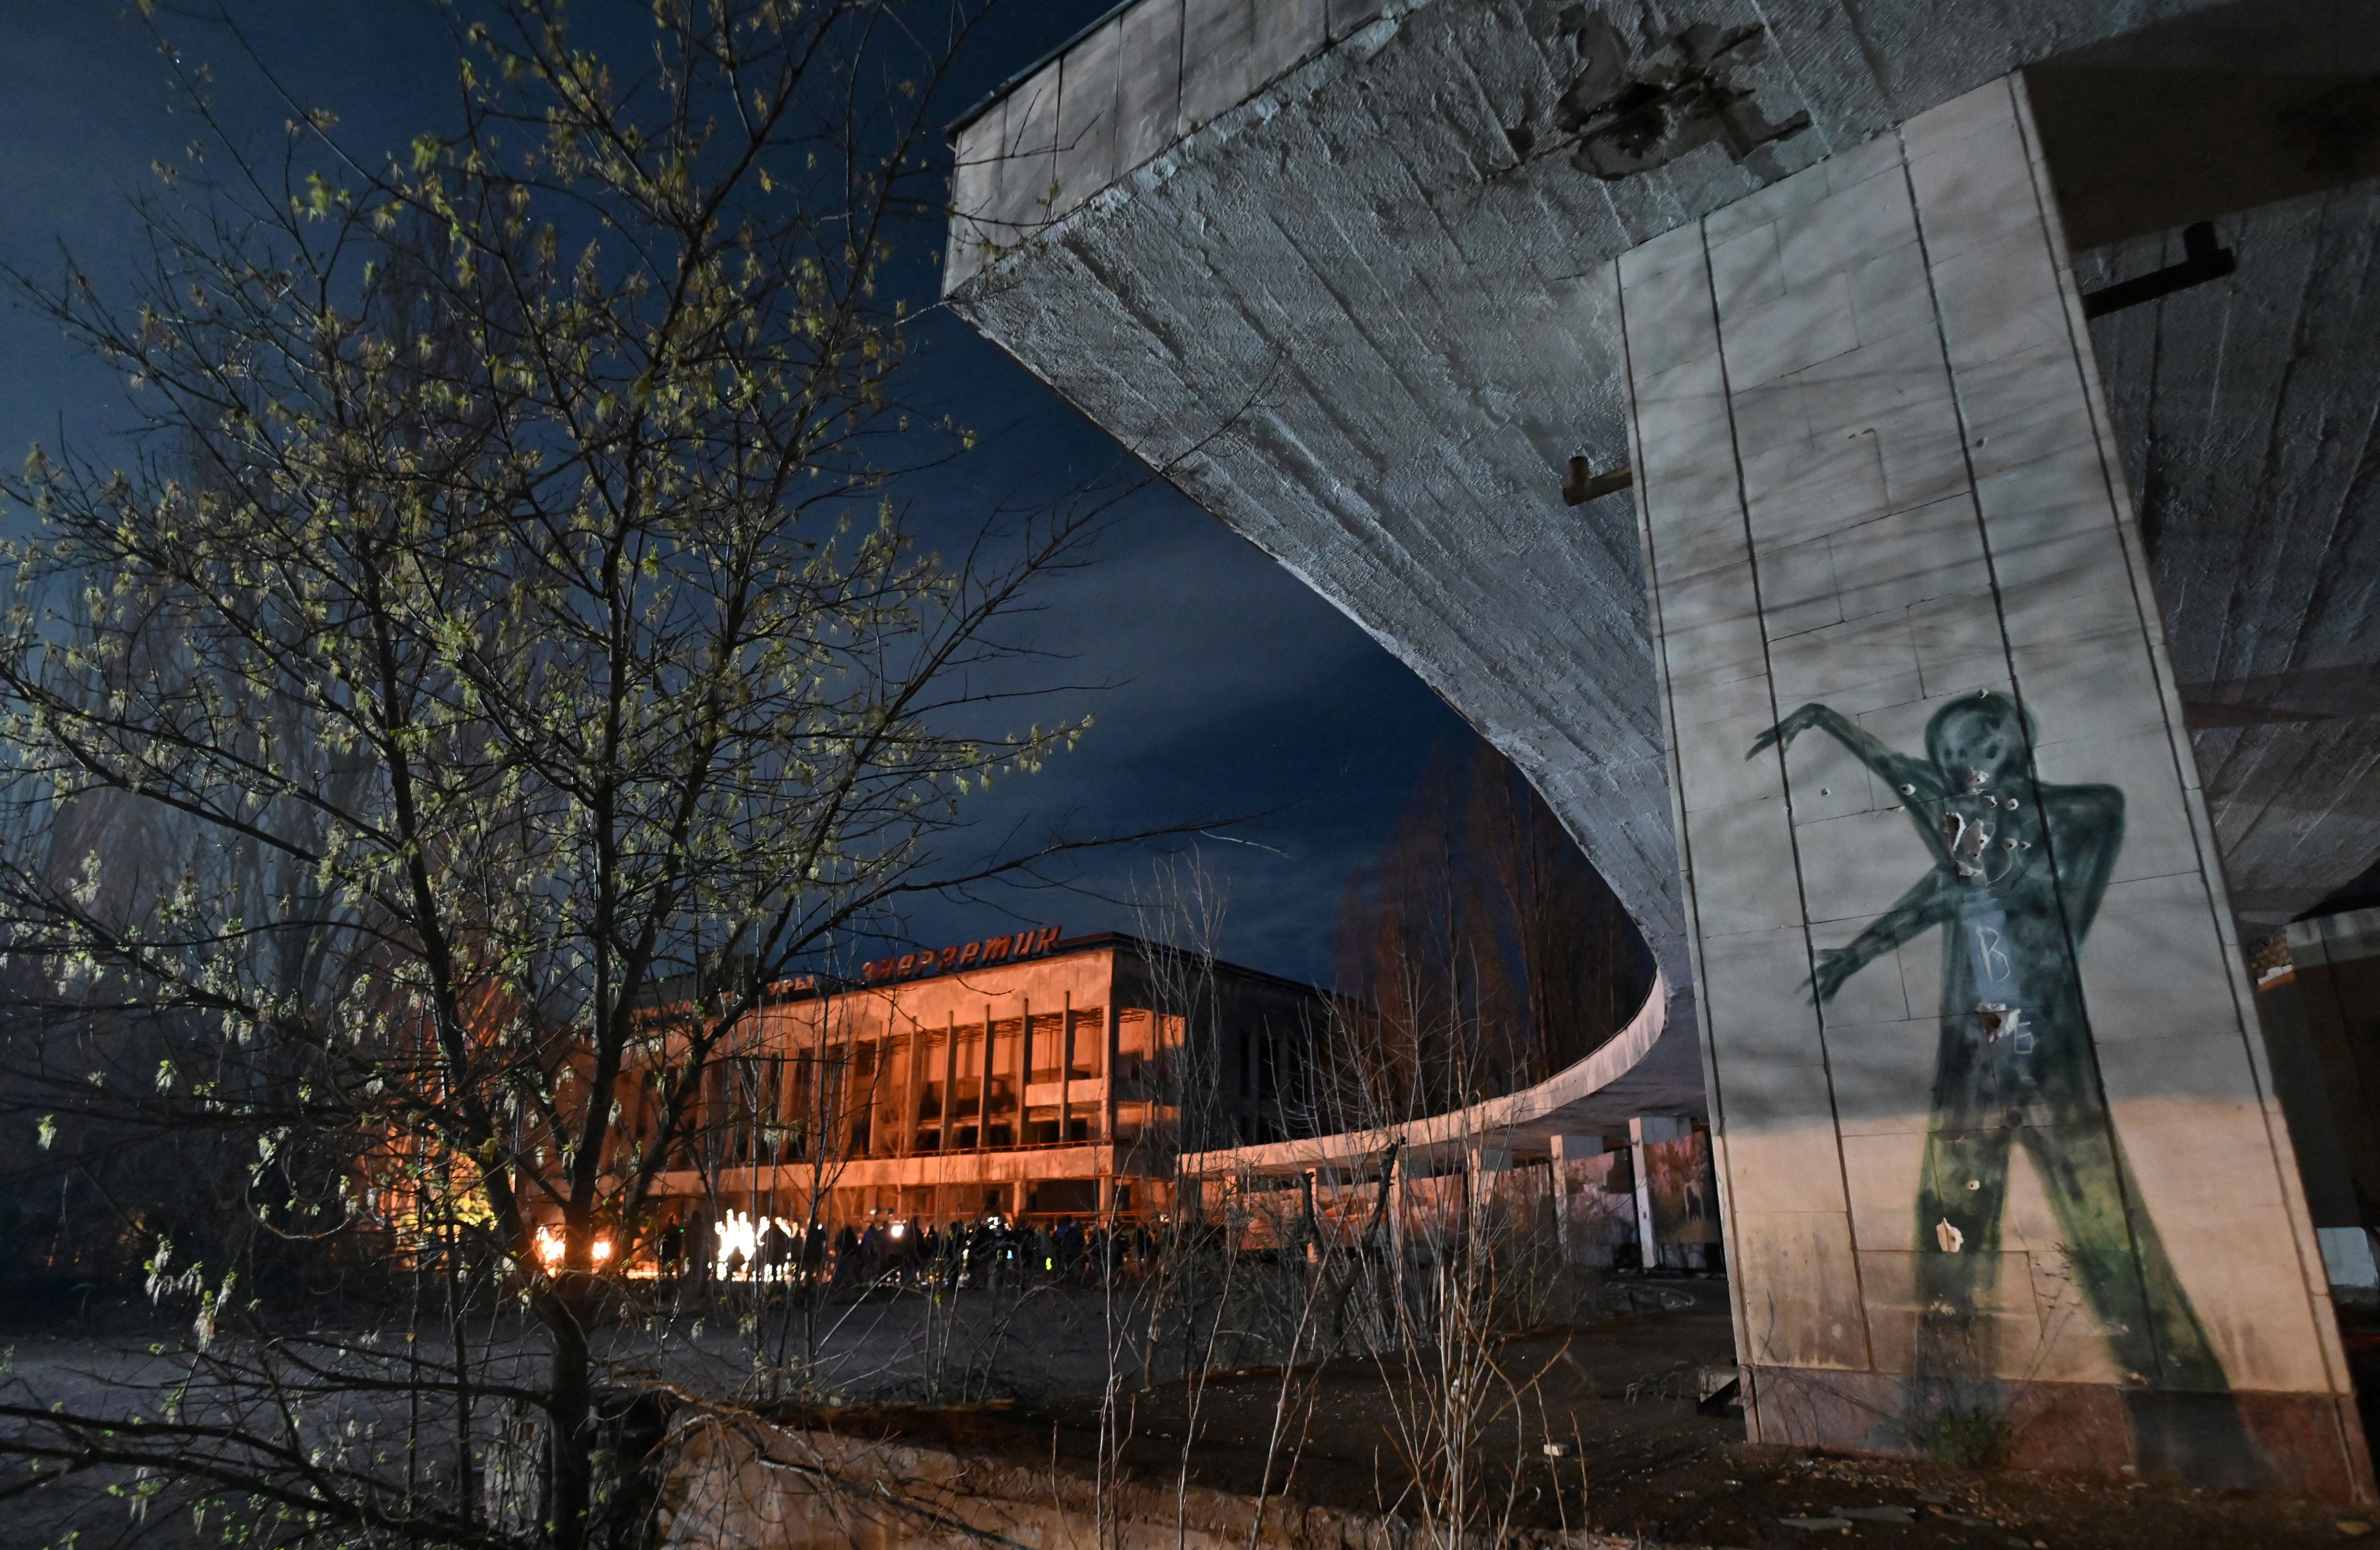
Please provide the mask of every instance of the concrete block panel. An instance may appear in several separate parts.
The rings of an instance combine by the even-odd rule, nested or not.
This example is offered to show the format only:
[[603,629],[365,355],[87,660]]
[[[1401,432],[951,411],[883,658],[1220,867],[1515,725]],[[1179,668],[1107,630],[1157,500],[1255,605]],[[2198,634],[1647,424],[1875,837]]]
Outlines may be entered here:
[[[1922,215],[1930,259],[1937,264],[1955,260],[2012,235],[2042,232],[2039,195],[2024,155],[2024,140],[2012,121],[1992,123],[1963,138],[1924,150],[1933,140],[1926,116],[1904,126],[1903,139],[1910,149],[1909,174]],[[2002,98],[1995,111],[2006,111],[2009,94],[2004,87],[1983,89]]]
[[[1874,345],[1912,330],[1938,337],[1930,283],[1922,247],[1914,240],[1913,225],[1911,239],[1887,245],[1857,257],[1844,267],[1854,321],[1862,345]],[[1939,359],[1938,342],[1932,354]]]
[[[1790,544],[1828,534],[1883,514],[1890,506],[1877,438],[1859,429],[1833,425],[1802,442],[1742,458],[1745,500],[1755,539],[1763,545]],[[1803,398],[1814,417],[1821,411],[1812,394]]]
[[[1821,939],[1848,937],[1891,908],[1907,890],[1911,880],[1907,873],[1876,866],[1877,855],[1900,854],[1923,855],[1922,842],[1905,812],[1858,813],[1796,826],[1795,838],[1813,926],[1851,927],[1825,933]],[[1857,1013],[1866,998],[1852,991],[1848,984],[1835,995]],[[1889,985],[1894,976],[1892,964],[1880,963],[1873,966]]]
[[1835,567],[1833,537],[1823,536],[1769,549],[1758,560],[1764,627],[1774,641],[1842,623],[1841,587]]
[[1051,218],[1065,214],[1113,181],[1119,172],[1120,79],[1123,59],[1123,24],[1120,18],[1100,27],[1069,49],[1062,60]]
[[1840,275],[1865,269],[1876,257],[1915,243],[1917,231],[1907,183],[1903,178],[1878,176],[1860,180],[1780,215],[1775,224],[1778,273],[1788,291],[1809,292]]
[[953,219],[945,253],[945,287],[959,285],[979,270],[990,250],[998,245],[995,224],[988,218],[999,203],[1002,172],[1007,98],[988,109],[958,137],[953,148]]
[[[1862,1370],[1870,1364],[1865,1317],[1847,1215],[1840,1212],[1742,1212],[1730,1249],[1730,1265],[1749,1287],[1739,1325],[1751,1344],[1739,1357],[1765,1365],[1821,1370]],[[1753,1174],[1761,1167],[1792,1167],[1791,1159],[1765,1157],[1736,1163],[1737,1178]]]
[[1751,308],[1780,298],[1785,293],[1785,280],[1779,266],[1777,224],[1764,223],[1725,238],[1714,238],[1708,247],[1715,309],[1721,318],[1734,319]]
[[1329,36],[1326,0],[1257,0],[1254,9],[1254,76],[1258,84],[1274,80],[1324,47]]
[[1732,1181],[1731,1206],[1742,1217],[1806,1213],[1841,1215],[1846,1208],[1840,1140],[1830,1127],[1784,1119],[1787,1103],[1795,1101],[1805,1115],[1814,1103],[1822,1110],[1826,1100],[1827,1072],[1820,1066],[1779,1067],[1760,1088],[1744,1096],[1755,1110],[1766,1104],[1779,1111],[1775,1123],[1742,1125],[1727,1142],[1722,1160]]
[[[1765,1112],[1780,1113],[1783,1091],[1778,1084],[1784,1068],[1822,1067],[1825,1055],[1817,1012],[1808,998],[1809,963],[1806,934],[1796,924],[1706,938],[1702,964],[1706,1013],[1715,1047],[1724,1048],[1751,1082],[1745,1101],[1766,1106]],[[1770,804],[1767,817],[1782,835],[1781,812]],[[1804,1084],[1796,1090],[1804,1100],[1814,1097],[1818,1091]]]
[[1732,459],[1713,455],[1726,447],[1729,434],[1730,406],[1716,349],[1644,374],[1636,393],[1638,444],[1645,466],[1664,471],[1661,497],[1667,510],[1703,510],[1708,501],[1698,492],[1679,493],[1680,480],[1723,478],[1728,490],[1726,503],[1741,512],[1740,499],[1734,491]]
[[1779,794],[1774,763],[1744,757],[1754,741],[1777,721],[1766,680],[1755,676],[1725,686],[1720,694],[1702,699],[1703,706],[1722,705],[1730,709],[1716,719],[1680,724],[1675,734],[1682,781],[1682,802],[1690,814],[1771,798]]
[[1725,406],[1732,410],[1734,444],[1739,455],[1754,457],[1806,442],[1812,438],[1811,419],[1803,401],[1803,389],[1796,379],[1790,378],[1768,384],[1748,388],[1733,394]]
[[1913,625],[1924,623],[1940,607],[1956,613],[1960,602],[1989,595],[1989,563],[1972,503],[1962,488],[1952,498],[1895,510],[1832,535],[1828,541],[1834,552],[1841,613],[1846,621],[1861,621],[1888,613],[1905,613]]
[[[1912,998],[1891,964],[1880,963],[1854,979],[1858,993],[1849,985],[1827,1009],[1825,1026],[1837,1117],[1847,1148],[1852,1135],[1891,1134],[1915,1137],[1919,1152],[1929,1123],[1928,1096],[1938,1054],[1939,1030],[1932,999]],[[1913,1158],[1909,1167],[1866,1173],[1855,1183],[1855,1191],[1887,1191],[1900,1216],[1888,1234],[1864,1233],[1864,1241],[1902,1244],[1910,1205],[1909,1182],[1918,1172]],[[1853,1020],[1871,1011],[1888,1014],[1873,1022]]]
[[1880,1244],[1904,1253],[1912,1236],[1912,1212],[1907,1181],[1918,1174],[1925,1161],[1925,1135],[1923,1127],[1853,1127],[1847,1117],[1841,1136],[1842,1159],[1853,1237],[1864,1254],[1876,1253]]
[[1019,245],[1049,224],[1056,168],[1063,59],[1054,59],[1032,75],[1005,102],[996,158],[996,192],[986,212],[995,248]]
[[1794,820],[1797,826],[1859,814],[1900,809],[1900,799],[1876,783],[1871,772],[1847,750],[1830,742],[1798,741],[1789,757]]
[[1117,159],[1120,173],[1136,170],[1181,135],[1181,98],[1184,0],[1141,0],[1120,17]]
[[1770,659],[1780,711],[1789,714],[1812,703],[1830,705],[1849,718],[1919,697],[1915,652],[1905,626],[1897,620],[1888,618],[1845,623],[1772,640]]
[[1256,68],[1256,0],[1184,0],[1182,59],[1182,115],[1184,132],[1196,129],[1242,103],[1259,82]]
[[1631,317],[1644,321],[1630,335],[1630,371],[1640,383],[1657,381],[1675,369],[1689,365],[1716,366],[1718,350],[1706,266],[1698,248],[1681,261],[1650,272],[1642,282],[1643,309],[1631,309]]
[[[1798,931],[1802,913],[1796,892],[1788,810],[1781,795],[1705,809],[1694,816],[1688,827],[1695,853],[1689,860],[1690,868],[1708,867],[1714,881],[1731,878],[1736,885],[1698,891],[1700,928],[1706,947],[1712,951],[1721,938],[1758,934],[1772,952],[1788,952],[1770,933],[1790,926]],[[1765,1010],[1771,995],[1785,992],[1772,983],[1717,979],[1706,963],[1705,970],[1705,994],[1717,999],[1724,989],[1755,1023],[1772,1021]],[[1806,951],[1796,943],[1786,956]],[[1764,974],[1776,963],[1764,958]]]
[[[1946,255],[1929,249],[1943,338],[1953,369],[1964,369],[2046,350],[2070,358],[2073,345],[2047,247],[2036,224]],[[2036,370],[2021,369],[2009,375],[2012,384],[2033,380],[2036,393],[2053,378]],[[2082,386],[2078,376],[2061,372],[2077,405]]]
[[[2156,783],[2144,786],[2119,779],[2119,789],[2152,793],[2175,789],[2173,748],[2153,665],[2144,650],[2138,619],[2116,621],[2091,631],[2045,642],[2010,632],[2010,662],[2024,703],[2043,729],[2089,729],[2080,735],[2093,745],[2122,743],[2138,752],[2137,733],[2148,733],[2164,745],[2162,757],[2129,760],[2120,774],[2150,776]],[[2141,838],[2143,816],[2154,809],[2167,815],[2167,822],[2185,824],[2183,803],[2169,800],[2139,802],[2129,814],[2125,850],[2130,857]],[[2037,748],[2069,750],[2058,762],[2064,768],[2087,768],[2090,762],[2073,758],[2075,737],[2055,737],[2046,730],[2036,734]],[[2192,870],[2200,864],[2194,842],[2186,865]]]
[[[1714,584],[1671,592],[1663,605],[1664,619],[1678,622],[1665,624],[1664,635],[1677,643],[1681,677],[1694,677],[1709,685],[1722,706],[1734,704],[1734,686],[1746,678],[1758,680],[1767,695],[1767,648],[1756,612],[1720,607],[1704,608],[1701,593],[1749,588],[1751,566],[1740,563],[1693,580]],[[1706,720],[1696,710],[1692,725]],[[1729,585],[1718,584],[1731,576]]]
[[1859,346],[1859,336],[1843,277],[1838,273],[1803,292],[1788,291],[1722,319],[1722,335],[1731,390],[1755,387],[1840,356]]

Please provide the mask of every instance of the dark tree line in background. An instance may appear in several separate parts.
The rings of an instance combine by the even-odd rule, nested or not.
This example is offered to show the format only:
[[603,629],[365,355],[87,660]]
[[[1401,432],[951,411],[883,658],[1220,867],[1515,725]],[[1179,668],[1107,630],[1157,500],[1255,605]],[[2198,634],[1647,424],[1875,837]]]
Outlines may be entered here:
[[1465,749],[1438,755],[1377,862],[1349,879],[1335,941],[1340,989],[1364,1008],[1339,1035],[1328,1065],[1383,1097],[1389,1120],[1439,1112],[1543,1081],[1585,1056],[1635,1015],[1652,982],[1650,955],[1621,905],[1542,798],[1489,745],[1476,739]]

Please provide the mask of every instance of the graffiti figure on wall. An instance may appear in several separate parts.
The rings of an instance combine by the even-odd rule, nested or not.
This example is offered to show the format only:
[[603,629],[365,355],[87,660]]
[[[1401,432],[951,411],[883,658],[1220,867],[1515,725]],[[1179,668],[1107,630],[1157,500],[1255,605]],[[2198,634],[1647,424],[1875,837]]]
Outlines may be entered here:
[[2103,1326],[2128,1387],[2207,1393],[2226,1390],[2226,1375],[2143,1209],[2131,1205],[2097,1072],[2076,957],[2112,874],[2124,832],[2124,795],[2111,785],[2054,785],[2033,777],[2031,720],[2010,698],[1987,691],[1944,707],[1927,723],[1925,758],[1899,753],[1831,708],[1806,704],[1756,741],[1752,755],[1813,729],[1832,735],[1897,793],[1934,863],[1921,879],[1848,944],[1818,952],[1811,988],[1822,1007],[1861,968],[1936,926],[1943,929],[1942,996],[1935,1084],[1916,1204],[1919,1377],[1990,1379],[2000,1375],[1991,1313],[2011,1149],[2022,1144],[2041,1178],[2079,1285]]
[[1715,1244],[1722,1241],[1715,1202],[1714,1179],[1708,1132],[1698,1130],[1669,1140],[1646,1143],[1642,1148],[1657,1244]]

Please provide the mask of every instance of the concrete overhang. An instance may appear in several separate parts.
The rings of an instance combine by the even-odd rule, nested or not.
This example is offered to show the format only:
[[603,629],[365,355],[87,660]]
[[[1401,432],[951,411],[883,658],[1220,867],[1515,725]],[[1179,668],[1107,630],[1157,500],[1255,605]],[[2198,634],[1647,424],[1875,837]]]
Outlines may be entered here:
[[[1668,748],[1656,694],[1632,496],[1563,505],[1562,469],[1577,454],[1604,470],[1628,460],[1615,257],[2008,72],[2040,66],[2149,73],[2169,129],[2188,117],[2171,73],[2226,68],[2302,76],[2257,112],[2317,111],[2343,71],[2380,65],[2372,9],[2335,1],[2210,8],[2178,0],[2017,0],[1989,7],[1884,0],[1605,7],[1545,0],[1140,0],[1112,14],[961,126],[946,288],[951,307],[1201,504],[1307,582],[1421,674],[1529,776],[1633,913],[1659,962],[1670,1003],[1627,1072],[1635,1113],[1701,1109]],[[2329,151],[2335,172],[2265,205],[2256,178],[2192,219],[2228,215],[2240,277],[2095,324],[2115,413],[2155,524],[2149,546],[2234,896],[2252,923],[2300,912],[2380,856],[2370,664],[2380,660],[2374,421],[2380,356],[2348,342],[2370,336],[2380,287],[2350,285],[2336,321],[2294,315],[2341,290],[2321,260],[2352,230],[2367,262],[2380,207],[2360,142]],[[2086,113],[2050,149],[2060,185],[2118,184]],[[2174,233],[2113,223],[2088,260],[2111,276],[2154,266]],[[2326,75],[2303,76],[2308,46],[2269,42],[2313,29]]]

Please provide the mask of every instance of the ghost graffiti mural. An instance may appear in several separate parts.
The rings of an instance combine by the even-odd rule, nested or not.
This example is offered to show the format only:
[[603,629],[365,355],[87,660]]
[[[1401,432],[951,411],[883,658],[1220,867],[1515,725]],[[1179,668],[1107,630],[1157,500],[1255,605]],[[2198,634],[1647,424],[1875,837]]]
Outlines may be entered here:
[[1821,1007],[1868,963],[1938,926],[1944,952],[1935,1084],[1915,1204],[1918,1376],[1989,1379],[2002,1371],[1991,1314],[2012,1149],[2023,1147],[2043,1183],[2078,1284],[2098,1319],[2128,1387],[2224,1391],[2225,1374],[2144,1211],[2131,1201],[2097,1073],[2076,952],[2092,926],[2124,838],[2124,796],[2115,786],[2051,784],[2033,775],[2033,726],[2011,699],[1988,691],[1944,707],[1926,725],[1925,757],[1897,752],[1829,707],[1805,705],[1756,741],[1752,755],[1813,730],[1835,738],[1894,791],[1932,863],[1912,888],[1847,944],[1817,952],[1811,990]]

